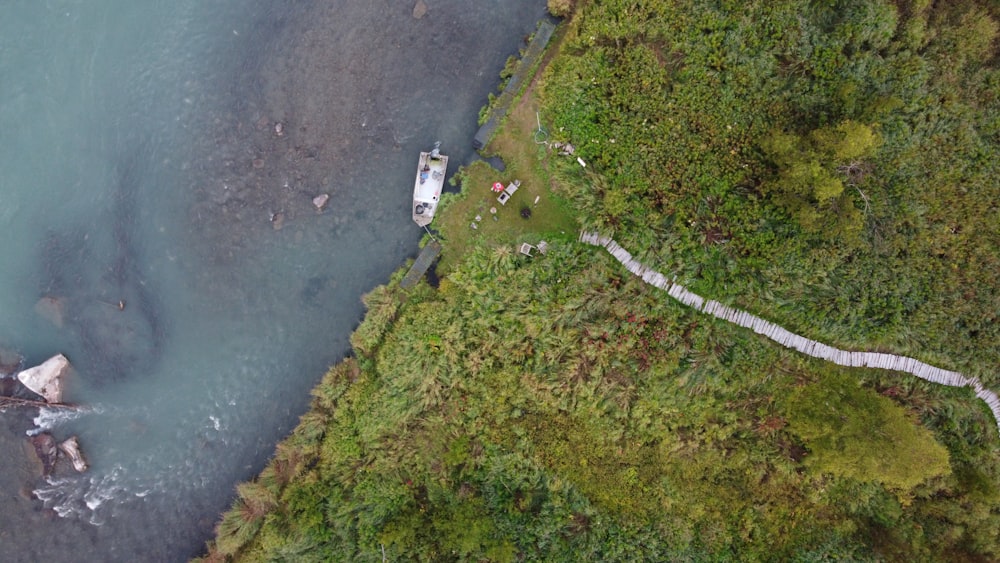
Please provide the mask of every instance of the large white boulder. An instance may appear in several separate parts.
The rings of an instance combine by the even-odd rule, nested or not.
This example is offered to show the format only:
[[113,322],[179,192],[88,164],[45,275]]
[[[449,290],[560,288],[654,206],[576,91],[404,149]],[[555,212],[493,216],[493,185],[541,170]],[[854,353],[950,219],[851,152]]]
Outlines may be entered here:
[[71,368],[69,361],[62,354],[58,354],[38,366],[21,371],[17,376],[18,380],[27,388],[43,397],[49,403],[62,403],[63,382],[62,378]]

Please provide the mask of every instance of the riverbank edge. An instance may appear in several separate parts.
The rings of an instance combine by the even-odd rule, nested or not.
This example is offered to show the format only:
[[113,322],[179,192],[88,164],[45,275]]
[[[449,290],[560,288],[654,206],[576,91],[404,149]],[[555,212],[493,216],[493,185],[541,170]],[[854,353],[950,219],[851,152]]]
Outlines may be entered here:
[[[398,307],[394,307],[388,319],[382,317],[374,323],[370,322],[375,311],[368,308],[350,337],[351,351],[340,362],[331,366],[310,393],[313,398],[309,407],[289,434],[275,446],[275,453],[258,475],[249,481],[236,483],[233,503],[230,508],[221,514],[215,529],[215,537],[207,543],[204,554],[191,560],[195,563],[231,560],[252,542],[264,519],[258,517],[256,526],[240,529],[238,545],[221,545],[220,537],[228,522],[239,521],[250,503],[247,498],[256,483],[272,480],[279,471],[275,466],[282,448],[298,436],[313,431],[312,423],[325,417],[317,411],[323,410],[326,402],[340,397],[359,376],[367,360],[381,343],[381,337],[388,332],[398,316]],[[511,108],[524,102],[524,94],[555,56],[565,36],[565,30],[572,13],[561,19],[550,14],[539,21],[523,55],[518,61],[516,70],[506,83],[501,79],[496,83],[503,86],[501,96],[492,100],[483,108],[489,117],[473,136],[473,147],[482,154],[505,125],[505,119]],[[361,297],[364,302],[369,295],[381,290],[403,295],[401,283],[415,260],[411,258],[399,266],[384,284],[380,284]],[[409,292],[434,291],[427,283],[418,283]],[[263,503],[268,510],[277,507],[275,500]],[[442,215],[447,214],[448,209],[442,209]],[[374,331],[369,330],[373,325],[377,327]],[[372,336],[365,332],[376,332]]]
[[[343,393],[342,389],[351,384],[351,373],[358,373],[362,368],[366,360],[362,359],[353,360],[349,359],[343,363],[334,368],[328,375],[330,379],[328,390],[332,390],[333,393]],[[390,308],[391,312],[390,317],[398,317],[399,305],[396,305]],[[398,295],[398,292],[393,291],[390,286],[388,293],[392,296]],[[382,327],[391,326],[391,319],[388,325]],[[380,316],[384,311],[379,311]],[[329,400],[329,395],[325,398]]]
[[541,59],[558,25],[547,19],[539,21],[538,27],[516,69],[510,77],[501,94],[494,102],[487,107],[487,119],[473,137],[473,147],[479,151],[487,145],[501,125],[511,106],[517,102],[519,94],[537,73]]

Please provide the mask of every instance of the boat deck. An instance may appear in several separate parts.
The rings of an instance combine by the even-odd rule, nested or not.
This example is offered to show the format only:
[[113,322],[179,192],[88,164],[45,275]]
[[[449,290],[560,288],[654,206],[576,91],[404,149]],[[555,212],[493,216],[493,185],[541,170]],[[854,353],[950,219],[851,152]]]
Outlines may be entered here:
[[447,164],[447,156],[442,155],[440,159],[436,160],[429,158],[428,153],[421,153],[419,168],[423,168],[425,164],[429,166],[428,176],[423,183],[420,183],[419,175],[415,183],[414,200],[424,202],[436,202],[440,195],[443,185]]
[[425,227],[432,221],[443,189],[448,159],[447,155],[442,155],[437,159],[432,159],[429,152],[421,152],[418,164],[414,187],[412,207],[412,219],[420,226]]

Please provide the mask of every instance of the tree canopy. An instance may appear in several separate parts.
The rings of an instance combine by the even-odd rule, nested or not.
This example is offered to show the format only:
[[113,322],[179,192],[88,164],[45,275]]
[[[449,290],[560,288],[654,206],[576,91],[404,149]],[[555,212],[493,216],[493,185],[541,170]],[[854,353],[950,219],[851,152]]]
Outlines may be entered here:
[[804,464],[812,470],[862,482],[879,482],[905,499],[919,484],[950,474],[948,451],[935,440],[931,432],[915,424],[900,407],[887,398],[859,386],[857,379],[838,373],[820,373],[824,374],[820,380],[797,389],[786,398],[785,406],[791,431],[803,439],[809,454]]

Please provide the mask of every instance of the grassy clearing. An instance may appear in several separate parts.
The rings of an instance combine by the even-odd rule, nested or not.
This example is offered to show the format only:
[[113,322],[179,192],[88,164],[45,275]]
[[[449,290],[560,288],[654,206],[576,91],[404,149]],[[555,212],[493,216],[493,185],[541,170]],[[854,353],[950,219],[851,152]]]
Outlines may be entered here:
[[[535,141],[537,102],[530,88],[512,108],[507,119],[486,149],[492,155],[499,156],[507,165],[505,172],[499,172],[484,162],[479,161],[463,169],[456,176],[462,187],[461,194],[445,194],[442,199],[445,205],[434,224],[446,242],[437,270],[444,275],[476,244],[501,245],[554,239],[567,236],[574,237],[578,228],[575,216],[562,199],[558,197],[549,169],[552,159],[569,157],[557,155]],[[516,179],[521,181],[520,187],[505,205],[500,205],[491,187],[497,181],[506,186]],[[521,214],[524,208],[530,209],[530,217],[524,218]]]
[[[575,237],[579,227],[577,215],[560,195],[559,187],[551,172],[556,159],[566,159],[572,157],[559,156],[544,145],[536,142],[537,116],[540,105],[536,95],[536,84],[544,69],[558,52],[568,27],[562,24],[555,32],[535,71],[534,75],[516,101],[512,105],[506,118],[482,153],[501,158],[507,166],[503,173],[480,161],[462,169],[455,177],[462,187],[460,194],[443,194],[443,206],[434,225],[446,242],[436,272],[445,276],[474,245],[484,244],[494,246]],[[521,181],[520,187],[505,205],[500,205],[490,187],[496,182],[507,185],[516,179]],[[526,207],[532,211],[529,218],[522,217],[521,212]]]

